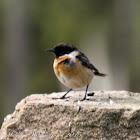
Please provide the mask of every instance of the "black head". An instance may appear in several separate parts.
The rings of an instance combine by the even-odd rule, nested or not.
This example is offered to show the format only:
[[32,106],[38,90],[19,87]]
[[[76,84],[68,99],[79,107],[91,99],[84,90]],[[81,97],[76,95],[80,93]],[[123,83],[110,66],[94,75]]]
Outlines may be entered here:
[[61,43],[57,45],[56,45],[54,49],[48,49],[48,51],[54,52],[57,58],[66,54],[68,54],[78,49],[74,46],[74,45],[66,43]]

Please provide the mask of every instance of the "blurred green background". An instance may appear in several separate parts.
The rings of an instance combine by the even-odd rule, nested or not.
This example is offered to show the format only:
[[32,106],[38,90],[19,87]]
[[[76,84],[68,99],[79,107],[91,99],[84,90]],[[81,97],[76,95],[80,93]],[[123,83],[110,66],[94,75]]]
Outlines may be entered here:
[[71,43],[75,45],[88,56],[91,62],[102,72],[106,73],[108,76],[105,78],[96,77],[91,84],[89,90],[126,90],[136,92],[140,92],[140,15],[140,0],[70,0],[5,0],[1,0],[0,3],[0,123],[2,123],[6,115],[13,112],[16,104],[23,98],[30,94],[58,92],[67,90],[57,79],[54,74],[52,66],[53,64],[54,55],[43,51],[47,48],[53,48],[57,43],[64,42]]

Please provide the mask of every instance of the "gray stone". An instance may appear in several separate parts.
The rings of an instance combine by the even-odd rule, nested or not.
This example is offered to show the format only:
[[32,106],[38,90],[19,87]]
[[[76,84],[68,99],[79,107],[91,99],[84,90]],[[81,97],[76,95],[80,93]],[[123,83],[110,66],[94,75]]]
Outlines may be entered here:
[[111,140],[125,139],[140,140],[140,94],[124,91],[95,91],[95,96],[88,96],[89,100],[83,101],[76,101],[84,97],[84,92],[76,92],[72,91],[66,96],[69,97],[63,100],[59,99],[52,99],[57,97],[61,97],[64,93],[41,94],[37,94],[31,95],[27,97],[17,104],[14,112],[6,117],[2,125],[0,132],[0,140],[14,140],[19,139],[28,140],[39,140],[68,139],[84,139],[82,140],[91,139],[99,139],[106,140],[113,139]]

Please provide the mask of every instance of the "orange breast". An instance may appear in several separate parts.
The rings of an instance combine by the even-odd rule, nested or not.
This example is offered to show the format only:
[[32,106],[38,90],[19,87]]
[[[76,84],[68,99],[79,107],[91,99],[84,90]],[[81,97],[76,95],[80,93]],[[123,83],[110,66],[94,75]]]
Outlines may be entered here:
[[81,63],[77,60],[79,59],[75,59],[75,63],[70,66],[63,63],[63,62],[65,59],[69,59],[69,56],[65,56],[65,57],[55,59],[54,62],[54,66],[53,64],[54,70],[54,71],[58,79],[65,85],[70,88],[76,89],[79,88],[83,87],[89,84],[91,81],[93,77],[93,73],[92,70],[89,69],[81,65]]
[[75,63],[72,67],[70,67],[66,65],[61,61],[63,61],[67,59],[69,59],[69,57],[67,56],[65,57],[64,57],[57,59],[54,60],[54,71],[57,77],[58,76],[59,77],[60,72],[64,75],[68,77],[71,77],[77,75],[78,72],[79,74],[79,68],[78,70],[77,63],[78,63],[76,59],[76,63],[75,61],[76,65]]

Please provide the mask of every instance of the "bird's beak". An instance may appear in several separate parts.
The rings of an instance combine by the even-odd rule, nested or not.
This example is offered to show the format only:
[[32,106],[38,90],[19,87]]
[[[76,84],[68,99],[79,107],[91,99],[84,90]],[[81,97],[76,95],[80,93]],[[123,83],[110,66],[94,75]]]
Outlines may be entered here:
[[53,49],[45,49],[45,51],[54,52],[56,51]]

